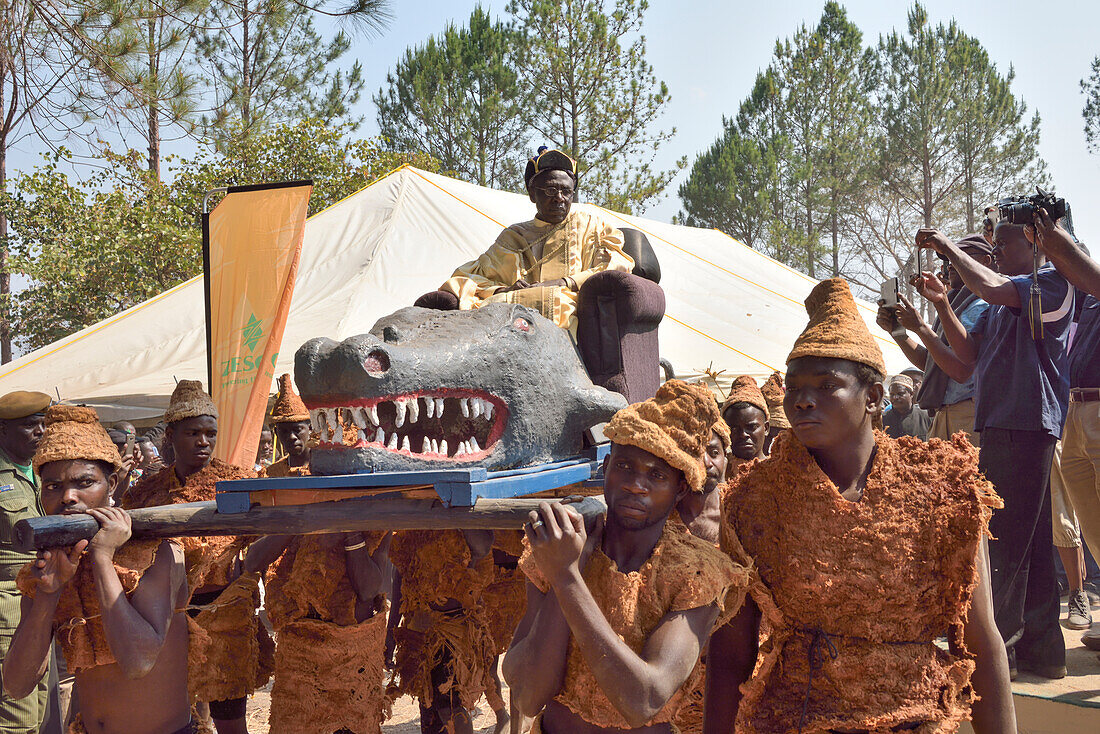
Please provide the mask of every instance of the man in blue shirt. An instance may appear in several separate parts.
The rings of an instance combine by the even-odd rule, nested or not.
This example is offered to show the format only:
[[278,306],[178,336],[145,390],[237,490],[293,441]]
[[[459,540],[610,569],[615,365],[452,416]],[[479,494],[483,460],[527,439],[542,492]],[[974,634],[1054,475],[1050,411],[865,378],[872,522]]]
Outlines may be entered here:
[[[960,376],[966,372],[960,362],[955,359],[943,337],[943,331],[938,318],[930,327],[909,300],[901,295],[899,304],[891,315],[890,309],[880,308],[878,320],[880,327],[894,335],[894,323],[900,323],[907,333],[893,337],[911,363],[924,369],[923,382],[916,395],[916,402],[921,408],[935,414],[927,437],[947,440],[958,431],[966,431],[974,445],[978,445],[977,435],[974,431],[974,401],[975,379],[972,373],[967,379]],[[956,269],[948,265],[947,274],[949,287],[948,298],[952,309],[965,329],[970,330],[990,305],[968,289]],[[957,243],[962,252],[984,266],[995,269],[991,246],[979,233],[966,236]],[[909,330],[916,335],[921,345],[908,335]],[[943,368],[937,363],[937,359],[945,362]]]
[[[1004,509],[994,513],[989,530],[996,539],[989,544],[991,581],[996,622],[1007,647],[1011,670],[1024,669],[1050,679],[1066,675],[1064,642],[1059,623],[1059,597],[1054,568],[1049,483],[1054,447],[1062,431],[1069,400],[1069,366],[1066,350],[1068,330],[1073,316],[1074,290],[1041,253],[1036,255],[1021,226],[1001,221],[994,228],[994,253],[1000,265],[1000,274],[978,264],[939,231],[921,228],[916,235],[917,244],[947,257],[968,288],[991,305],[967,331],[951,309],[943,284],[929,273],[922,273],[918,289],[936,308],[953,355],[963,368],[955,380],[975,374],[975,429],[981,436],[980,468],[1006,503]],[[1032,269],[1038,258],[1037,293],[1033,291]]]
[[[1070,399],[1062,442],[1061,473],[1065,490],[1077,514],[1084,540],[1094,554],[1100,551],[1100,455],[1100,299],[1100,264],[1088,256],[1064,229],[1052,220],[1044,210],[1039,210],[1035,226],[1026,228],[1025,235],[1035,242],[1054,266],[1085,297],[1069,358]],[[1095,623],[1082,639],[1086,646],[1100,651],[1100,623]]]

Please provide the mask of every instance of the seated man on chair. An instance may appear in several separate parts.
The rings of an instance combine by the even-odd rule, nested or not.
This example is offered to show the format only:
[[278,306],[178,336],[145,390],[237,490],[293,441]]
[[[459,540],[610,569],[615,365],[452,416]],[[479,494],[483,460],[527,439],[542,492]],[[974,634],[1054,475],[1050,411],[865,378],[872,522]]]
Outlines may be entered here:
[[580,288],[591,275],[607,270],[631,271],[635,262],[623,251],[623,234],[594,214],[571,210],[577,183],[577,162],[559,150],[547,150],[528,162],[525,173],[525,184],[538,212],[533,220],[508,226],[488,250],[475,260],[460,266],[440,289],[457,297],[460,309],[469,309],[493,302],[515,303],[530,306],[561,327],[574,330],[576,303]]

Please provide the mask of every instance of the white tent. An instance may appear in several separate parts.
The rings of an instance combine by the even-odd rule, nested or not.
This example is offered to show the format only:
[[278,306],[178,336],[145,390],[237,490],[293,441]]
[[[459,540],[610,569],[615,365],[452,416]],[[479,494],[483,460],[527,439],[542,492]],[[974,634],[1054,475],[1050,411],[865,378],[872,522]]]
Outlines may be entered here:
[[[523,196],[480,187],[405,166],[309,219],[306,226],[300,269],[276,373],[292,372],[295,349],[310,338],[323,335],[339,340],[369,330],[374,322],[440,285],[457,265],[477,257],[507,224],[532,218],[534,206]],[[784,365],[787,352],[807,321],[803,301],[815,281],[743,245],[719,231],[677,226],[602,210],[612,223],[646,232],[660,262],[668,310],[660,328],[661,353],[683,379],[698,379],[712,368],[726,390],[733,376],[746,373],[761,379]],[[45,391],[95,406],[105,421],[151,419],[162,413],[177,379],[206,379],[204,298],[201,278],[194,278],[156,297],[18,359],[0,369],[0,394],[19,389]],[[908,365],[898,348],[874,324],[874,306],[861,301],[860,306],[893,372]]]

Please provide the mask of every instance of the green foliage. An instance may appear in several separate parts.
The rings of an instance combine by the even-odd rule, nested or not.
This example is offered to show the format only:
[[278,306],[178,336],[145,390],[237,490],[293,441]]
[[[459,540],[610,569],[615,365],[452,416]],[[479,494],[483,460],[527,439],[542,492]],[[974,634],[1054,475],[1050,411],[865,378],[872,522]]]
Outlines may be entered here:
[[828,2],[815,29],[800,28],[791,39],[778,42],[772,64],[761,74],[734,121],[725,120],[723,136],[697,160],[680,191],[684,209],[679,219],[695,225],[724,227],[745,242],[815,277],[822,268],[872,290],[883,277],[918,267],[911,245],[913,231],[920,226],[936,226],[959,235],[974,231],[979,208],[999,196],[1045,184],[1044,164],[1037,154],[1039,117],[1025,118],[1026,106],[1012,93],[1013,71],[1002,75],[979,42],[963,33],[954,22],[933,26],[919,3],[910,10],[907,30],[882,37],[874,49],[865,47],[860,32],[837,2]]
[[151,178],[138,154],[106,159],[109,168],[95,173],[80,186],[73,185],[59,166],[68,163],[69,155],[63,151],[29,174],[21,174],[12,181],[11,192],[0,198],[0,207],[10,220],[12,268],[31,280],[28,287],[14,296],[12,321],[17,340],[30,349],[38,348],[161,292],[201,270],[200,237],[184,211],[173,201],[171,190]]
[[532,127],[543,139],[537,142],[564,149],[579,159],[585,198],[612,209],[639,213],[655,202],[678,171],[686,166],[686,158],[680,159],[671,170],[656,170],[653,165],[657,150],[671,139],[676,130],[660,131],[652,129],[670,98],[667,86],[657,78],[646,58],[645,38],[640,33],[648,3],[642,0],[513,0],[507,8],[528,38],[528,52],[520,68],[523,85],[537,93]]
[[[197,42],[197,62],[206,77],[212,80],[214,100],[212,116],[204,119],[210,134],[223,145],[233,137],[241,139],[279,124],[312,118],[357,126],[362,119],[350,116],[351,107],[358,101],[364,84],[361,65],[356,61],[348,71],[332,69],[350,48],[352,39],[342,31],[325,43],[313,24],[314,5],[294,0],[245,0],[241,2],[211,4]],[[359,16],[376,17],[384,8],[380,2],[359,2]]]
[[106,152],[99,159],[96,173],[76,184],[64,172],[70,157],[64,152],[48,158],[44,165],[11,180],[8,193],[0,197],[0,212],[10,220],[11,228],[6,243],[12,253],[12,269],[30,280],[29,286],[12,298],[12,321],[20,342],[28,349],[38,348],[145,300],[201,272],[201,231],[198,223],[204,193],[221,186],[308,179],[315,181],[309,211],[311,215],[351,194],[403,163],[438,171],[438,163],[426,155],[405,155],[383,150],[378,140],[346,138],[351,126],[332,126],[308,119],[295,125],[279,126],[246,138],[230,136],[221,152],[208,146],[190,160],[167,159],[172,183],[160,182],[146,167],[142,152],[132,151],[122,155]]
[[464,28],[449,24],[439,37],[430,37],[423,45],[408,49],[393,71],[387,75],[386,86],[375,95],[380,133],[395,151],[426,151],[464,180],[493,188],[522,189],[522,173],[533,106],[526,85],[521,85],[515,68],[520,62],[525,45],[524,36],[500,22],[496,22],[478,5]]
[[1081,88],[1086,100],[1082,113],[1085,121],[1085,133],[1090,152],[1095,153],[1100,152],[1100,56],[1096,56],[1093,60],[1089,77],[1080,81]]

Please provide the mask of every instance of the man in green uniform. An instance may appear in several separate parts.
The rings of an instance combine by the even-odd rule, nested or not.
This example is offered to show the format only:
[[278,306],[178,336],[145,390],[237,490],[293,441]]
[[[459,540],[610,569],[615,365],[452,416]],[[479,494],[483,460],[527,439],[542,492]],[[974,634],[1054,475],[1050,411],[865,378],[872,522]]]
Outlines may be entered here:
[[[44,431],[44,414],[52,399],[46,393],[19,391],[0,396],[0,661],[6,656],[13,635],[20,620],[20,595],[14,579],[21,568],[35,559],[35,554],[14,551],[13,545],[15,523],[20,519],[43,516],[38,481],[31,466],[33,456]],[[0,734],[37,734],[48,709],[48,670],[34,692],[23,698],[13,699],[4,694],[0,699]]]

